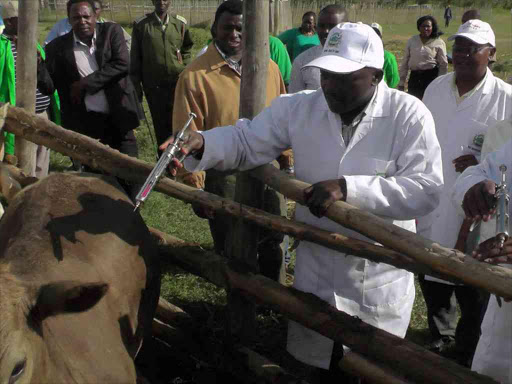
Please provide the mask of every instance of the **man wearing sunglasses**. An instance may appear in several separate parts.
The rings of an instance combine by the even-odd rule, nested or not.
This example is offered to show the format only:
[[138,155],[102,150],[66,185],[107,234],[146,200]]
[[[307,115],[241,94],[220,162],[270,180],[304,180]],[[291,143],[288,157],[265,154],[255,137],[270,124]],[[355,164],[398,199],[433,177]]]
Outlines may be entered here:
[[[496,122],[512,117],[512,87],[494,76],[488,68],[489,59],[496,53],[495,36],[489,24],[480,20],[473,19],[461,25],[457,33],[447,40],[454,40],[453,51],[454,72],[438,78],[426,89],[423,101],[432,113],[435,121],[437,135],[441,146],[443,159],[444,189],[439,206],[429,215],[418,220],[418,233],[447,247],[455,248],[467,253],[473,249],[471,243],[478,243],[475,231],[470,232],[471,221],[464,221],[450,201],[450,193],[458,176],[467,168],[480,163],[480,151],[483,139],[489,127],[494,126]],[[455,350],[458,362],[469,367],[480,335],[480,326],[487,304],[489,295],[469,286],[455,285],[427,276],[420,276],[420,283],[427,306],[428,314],[428,321],[432,339],[429,349],[441,353],[455,344]],[[461,309],[461,319],[457,324],[456,301],[458,301]]]

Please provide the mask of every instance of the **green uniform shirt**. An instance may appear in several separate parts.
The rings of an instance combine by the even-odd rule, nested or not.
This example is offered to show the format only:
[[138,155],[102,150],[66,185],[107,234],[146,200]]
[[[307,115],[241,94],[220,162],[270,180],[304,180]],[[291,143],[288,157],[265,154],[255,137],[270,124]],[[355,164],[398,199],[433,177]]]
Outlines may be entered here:
[[383,69],[384,79],[389,88],[395,88],[398,84],[400,80],[399,72],[397,63],[396,58],[390,51],[384,50],[384,62]]
[[296,57],[301,53],[310,48],[317,45],[320,45],[320,41],[318,35],[315,33],[314,35],[310,36],[303,35],[299,30],[299,28],[294,28],[283,32],[277,36],[286,46],[292,63]]
[[269,36],[269,41],[270,57],[278,66],[284,81],[285,85],[289,85],[290,79],[292,66],[290,58],[285,46],[278,38],[273,36]]
[[134,21],[133,27],[131,53],[130,74],[133,82],[141,97],[141,84],[146,88],[174,85],[177,81],[179,74],[190,61],[193,42],[191,38],[184,18],[177,15],[168,15],[168,23],[164,26],[154,11]]

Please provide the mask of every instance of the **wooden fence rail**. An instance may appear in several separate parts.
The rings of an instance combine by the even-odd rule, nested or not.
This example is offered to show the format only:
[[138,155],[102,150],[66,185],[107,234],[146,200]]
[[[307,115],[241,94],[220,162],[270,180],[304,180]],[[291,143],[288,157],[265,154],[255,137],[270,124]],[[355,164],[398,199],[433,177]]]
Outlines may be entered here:
[[[334,220],[339,220],[344,225],[399,251],[380,251],[379,258],[389,256],[388,264],[394,265],[393,259],[400,260],[404,269],[408,263],[415,273],[414,265],[418,264],[444,278],[458,281],[478,287],[507,299],[512,299],[512,270],[505,268],[476,261],[455,250],[445,248],[425,238],[404,230],[373,215],[341,202],[337,202],[328,209],[327,216]],[[130,181],[143,182],[152,170],[152,165],[120,153],[86,136],[64,129],[45,119],[31,114],[20,108],[4,105],[0,111],[0,117],[4,116],[6,130],[33,142],[47,147],[74,158],[92,167]],[[361,246],[361,256],[372,260],[372,249],[371,244],[348,239],[340,234],[320,230],[306,224],[293,221],[242,205],[173,181],[168,178],[162,177],[155,190],[189,203],[197,203],[234,217],[242,217],[261,226],[285,233],[335,249],[353,249],[357,252],[357,246]],[[252,172],[256,175],[261,172],[267,170],[270,176],[264,181],[295,201],[301,201],[301,191],[306,183],[296,180],[275,182],[273,175],[274,167],[264,167]]]
[[151,233],[157,241],[160,255],[170,259],[177,265],[186,270],[204,278],[218,286],[244,294],[256,302],[272,306],[289,318],[331,339],[349,347],[361,356],[360,361],[352,361],[350,365],[360,376],[365,377],[374,373],[374,369],[367,373],[365,367],[373,366],[372,361],[391,370],[399,379],[395,380],[381,369],[379,373],[380,377],[385,376],[388,384],[398,384],[405,378],[407,383],[427,384],[462,384],[497,383],[492,379],[475,373],[455,363],[429,351],[407,340],[397,337],[334,308],[314,295],[283,286],[263,276],[230,267],[226,259],[207,251],[196,245],[188,243],[159,231],[151,229]]

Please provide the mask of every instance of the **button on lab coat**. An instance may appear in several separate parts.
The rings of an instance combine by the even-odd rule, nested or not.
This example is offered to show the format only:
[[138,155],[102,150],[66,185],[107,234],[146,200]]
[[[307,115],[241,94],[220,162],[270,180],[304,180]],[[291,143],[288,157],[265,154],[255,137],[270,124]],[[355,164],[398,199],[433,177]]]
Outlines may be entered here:
[[[381,82],[370,113],[362,120],[348,145],[342,140],[340,116],[330,111],[321,89],[279,97],[252,121],[239,119],[235,127],[225,127],[204,132],[205,150],[201,161],[187,159],[185,165],[191,172],[212,167],[221,170],[238,168],[244,170],[268,163],[278,156],[284,149],[291,147],[294,152],[296,177],[311,184],[345,176],[347,184],[347,203],[385,218],[396,225],[411,231],[415,230],[414,218],[427,214],[437,206],[442,178],[440,148],[435,134],[432,116],[422,103],[405,93],[390,89]],[[313,293],[337,308],[400,337],[404,336],[408,326],[415,293],[412,273],[384,264],[378,264],[361,258],[348,255],[302,240],[297,250],[294,287],[302,291]],[[288,336],[288,350],[298,359],[308,364],[324,368],[328,367],[334,342],[291,321]],[[297,206],[296,220],[358,239],[368,239],[326,218],[316,218],[305,207]]]

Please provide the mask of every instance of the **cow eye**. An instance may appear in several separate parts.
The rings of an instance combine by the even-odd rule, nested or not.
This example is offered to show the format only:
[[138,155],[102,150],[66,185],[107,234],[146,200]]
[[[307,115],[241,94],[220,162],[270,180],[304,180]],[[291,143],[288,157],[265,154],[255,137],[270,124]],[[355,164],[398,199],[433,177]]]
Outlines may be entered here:
[[14,384],[22,375],[25,369],[26,365],[26,359],[25,359],[22,361],[17,363],[14,368],[12,372],[9,380],[9,384]]

